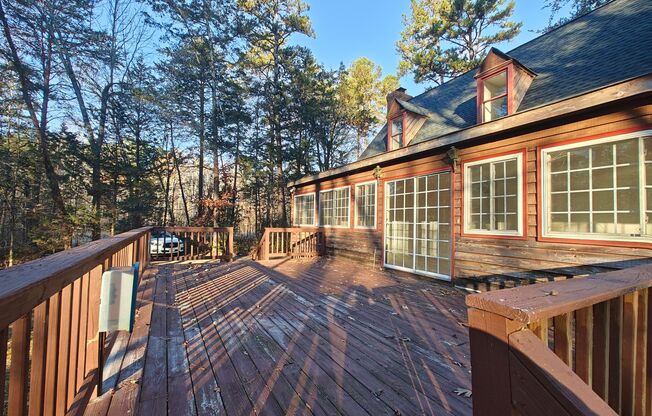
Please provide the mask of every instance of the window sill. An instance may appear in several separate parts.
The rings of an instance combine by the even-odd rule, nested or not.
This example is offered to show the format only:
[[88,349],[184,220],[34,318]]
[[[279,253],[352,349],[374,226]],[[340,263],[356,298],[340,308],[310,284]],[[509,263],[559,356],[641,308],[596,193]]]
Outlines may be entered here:
[[539,237],[536,241],[556,243],[577,244],[582,244],[617,247],[640,248],[652,249],[652,239],[643,237],[639,238],[621,238],[605,236],[593,236],[581,235],[547,234]]
[[514,232],[506,232],[492,231],[482,232],[478,230],[464,230],[460,233],[462,237],[475,238],[482,238],[503,239],[524,240],[528,238],[524,233]]

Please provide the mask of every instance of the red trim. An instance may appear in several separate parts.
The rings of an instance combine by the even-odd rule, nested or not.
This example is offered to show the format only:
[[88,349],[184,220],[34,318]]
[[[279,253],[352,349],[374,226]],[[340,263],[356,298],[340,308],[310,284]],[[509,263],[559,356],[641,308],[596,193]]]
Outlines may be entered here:
[[652,125],[648,125],[644,127],[639,126],[610,132],[597,134],[542,145],[536,147],[537,163],[536,187],[537,193],[537,241],[550,243],[575,244],[618,247],[637,248],[643,248],[648,249],[652,248],[652,243],[646,242],[619,241],[609,240],[588,239],[574,238],[547,237],[543,236],[543,213],[542,208],[544,195],[542,193],[542,179],[543,169],[542,150],[562,146],[569,144],[578,143],[626,134],[651,129]]
[[514,96],[513,79],[514,69],[513,62],[509,61],[484,73],[477,76],[477,88],[476,101],[477,123],[482,123],[486,121],[482,119],[484,114],[483,108],[485,103],[484,98],[484,84],[485,80],[498,74],[501,72],[506,72],[506,92],[505,94],[487,101],[488,102],[506,96],[507,98],[507,116],[508,116],[514,113]]
[[[526,240],[528,236],[527,192],[527,148],[523,148],[518,150],[502,152],[470,159],[461,162],[460,174],[461,178],[460,227],[460,237],[496,239],[507,240]],[[522,194],[522,235],[479,234],[471,232],[465,232],[465,193],[465,178],[464,176],[466,165],[470,163],[511,155],[517,155],[522,154],[521,180]]]
[[568,139],[561,141],[550,143],[543,145],[537,146],[537,149],[544,149],[561,146],[569,144],[578,143],[588,141],[630,133],[641,131],[648,130],[652,128],[652,124],[643,127],[639,126],[622,129],[606,133],[603,133],[585,136],[578,138]]

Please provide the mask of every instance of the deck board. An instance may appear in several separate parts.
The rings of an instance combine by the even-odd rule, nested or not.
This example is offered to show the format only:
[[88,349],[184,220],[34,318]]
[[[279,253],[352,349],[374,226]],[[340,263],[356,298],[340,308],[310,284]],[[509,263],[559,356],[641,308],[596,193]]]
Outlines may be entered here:
[[270,261],[263,264],[242,260],[233,263],[203,262],[159,263],[149,270],[140,286],[138,313],[134,333],[117,336],[109,366],[104,370],[106,392],[91,401],[86,414],[101,415],[124,409],[142,415],[286,415],[366,415],[471,414],[471,399],[454,394],[457,388],[471,389],[469,350],[464,294],[448,285],[389,271],[372,271],[345,260],[331,259]]

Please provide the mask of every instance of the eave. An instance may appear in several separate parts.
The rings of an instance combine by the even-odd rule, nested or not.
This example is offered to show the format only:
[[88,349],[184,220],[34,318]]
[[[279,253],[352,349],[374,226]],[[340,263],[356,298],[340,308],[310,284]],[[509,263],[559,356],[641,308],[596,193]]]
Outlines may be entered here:
[[384,164],[392,160],[417,156],[424,153],[456,144],[497,134],[581,112],[603,105],[630,98],[652,92],[652,73],[643,76],[634,78],[533,108],[505,117],[492,121],[472,126],[443,135],[430,138],[424,141],[357,161],[337,168],[304,177],[289,183],[287,187],[294,187],[311,183]]

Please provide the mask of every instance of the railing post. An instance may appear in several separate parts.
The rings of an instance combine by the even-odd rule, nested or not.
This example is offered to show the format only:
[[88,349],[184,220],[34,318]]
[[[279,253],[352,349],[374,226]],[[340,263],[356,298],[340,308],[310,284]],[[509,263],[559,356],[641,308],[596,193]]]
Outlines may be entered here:
[[232,261],[235,257],[234,252],[234,228],[232,227],[227,227],[228,238],[227,245],[227,251],[228,261]]
[[268,229],[265,229],[263,234],[262,241],[262,249],[261,247],[262,252],[260,258],[261,260],[265,261],[269,259],[269,246],[268,235],[269,237]]
[[496,314],[478,309],[470,308],[468,312],[472,373],[473,411],[476,416],[508,415],[512,413],[512,396],[509,367],[509,334],[521,329],[524,325]]

